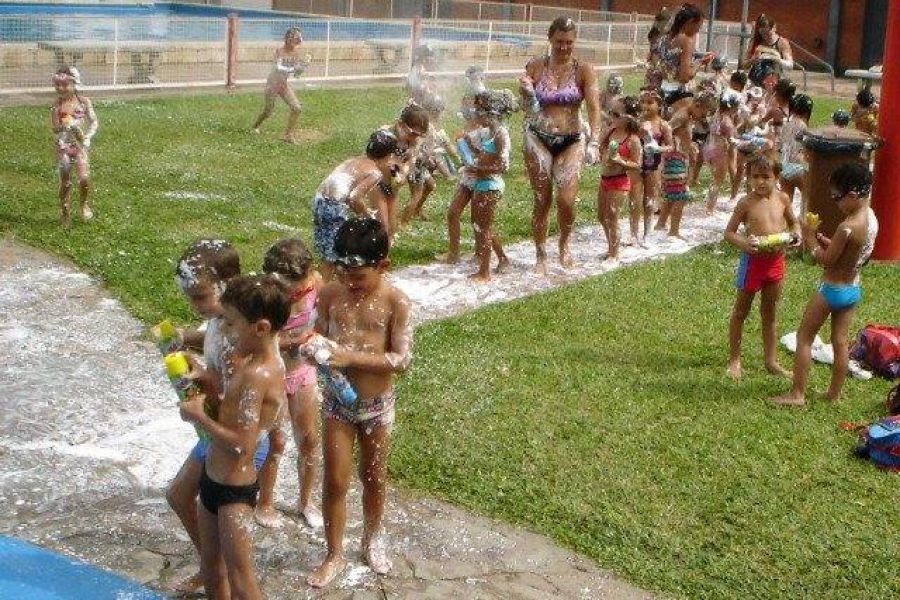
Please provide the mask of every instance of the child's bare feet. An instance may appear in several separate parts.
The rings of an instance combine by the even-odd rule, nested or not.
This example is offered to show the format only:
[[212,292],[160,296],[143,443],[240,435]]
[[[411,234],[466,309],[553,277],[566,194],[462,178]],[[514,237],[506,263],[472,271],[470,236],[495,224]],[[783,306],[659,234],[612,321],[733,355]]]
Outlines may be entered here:
[[619,258],[615,256],[607,256],[602,262],[601,266],[605,268],[614,268],[619,266]]
[[547,276],[546,255],[543,251],[539,251],[536,256],[536,260],[534,270],[538,275]]
[[81,206],[81,219],[86,222],[91,220],[94,217],[93,212],[89,204],[83,203]]
[[742,375],[742,366],[740,360],[732,360],[734,361],[729,361],[729,363],[726,370],[726,374],[734,380],[739,380]]
[[379,535],[370,542],[364,546],[363,550],[365,561],[376,574],[383,575],[389,573],[392,567],[392,563],[387,556],[386,543],[384,537]]
[[822,400],[829,401],[837,401],[840,396],[840,392],[834,392],[830,388],[824,392],[820,396]]
[[575,264],[574,260],[571,255],[570,251],[568,249],[560,250],[559,262],[562,267],[567,269],[572,268]]
[[275,529],[280,528],[283,524],[279,513],[273,506],[267,505],[268,506],[259,505],[255,510],[254,515],[255,521],[261,526],[268,528]]
[[456,264],[459,262],[459,258],[458,254],[444,253],[446,254],[441,254],[437,255],[436,260],[448,264]]
[[774,403],[783,406],[805,406],[805,399],[802,395],[798,396],[791,392],[769,399]]
[[622,241],[622,246],[626,246],[627,247],[636,245],[636,237],[632,237],[632,238]]
[[319,529],[323,527],[324,523],[323,517],[321,511],[311,503],[307,506],[299,510],[300,515],[309,527],[313,529]]
[[202,573],[198,572],[193,575],[177,583],[172,589],[179,594],[193,594],[197,593],[204,588]]
[[495,270],[497,274],[503,274],[509,271],[511,265],[510,260],[506,257],[502,257],[499,261],[497,266]]
[[284,134],[280,139],[285,142],[291,144],[298,145],[302,142],[296,136],[295,134]]
[[260,129],[258,127],[256,128],[252,128],[251,131],[253,134],[257,134],[257,135],[261,133]]
[[490,277],[489,273],[487,274],[483,273],[479,271],[480,272],[473,273],[468,275],[467,278],[472,281],[476,283],[486,283],[490,281]]
[[775,362],[775,363],[766,364],[766,370],[771,374],[788,378],[791,378],[793,375],[792,371],[786,369],[779,364],[780,363]]
[[667,237],[669,241],[676,241],[687,242],[686,238],[679,234],[669,234]]
[[322,564],[309,575],[306,582],[312,587],[317,588],[322,588],[328,585],[343,571],[347,564],[345,558],[341,555],[336,556],[329,555]]

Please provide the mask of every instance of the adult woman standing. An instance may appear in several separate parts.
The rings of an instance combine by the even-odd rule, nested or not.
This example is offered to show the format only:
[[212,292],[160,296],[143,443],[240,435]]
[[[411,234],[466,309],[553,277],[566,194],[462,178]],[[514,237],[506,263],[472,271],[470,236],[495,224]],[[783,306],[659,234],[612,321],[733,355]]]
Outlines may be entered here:
[[689,102],[685,100],[694,95],[689,86],[696,74],[697,67],[704,65],[713,58],[713,54],[706,54],[695,63],[696,37],[703,23],[704,13],[696,6],[690,3],[684,3],[673,18],[668,31],[659,41],[660,46],[659,55],[665,69],[665,79],[661,86],[664,102],[668,110],[673,113]]
[[[527,110],[524,138],[525,164],[534,194],[532,233],[536,249],[536,270],[546,274],[546,241],[549,214],[555,186],[559,230],[559,263],[566,268],[573,264],[568,244],[574,221],[574,206],[581,168],[587,151],[589,163],[596,162],[598,153],[600,108],[596,76],[591,65],[574,57],[576,25],[571,18],[557,17],[547,30],[551,49],[548,55],[533,58],[526,64],[525,73],[520,79],[520,88]],[[586,103],[590,137],[588,145],[583,144],[579,111],[582,102]]]
[[793,68],[794,64],[790,43],[787,38],[776,34],[776,21],[762,14],[755,21],[751,42],[744,60],[744,67],[750,70],[750,77],[757,85],[765,87],[763,79],[767,76],[772,74],[776,80],[781,74],[782,70],[789,70]]

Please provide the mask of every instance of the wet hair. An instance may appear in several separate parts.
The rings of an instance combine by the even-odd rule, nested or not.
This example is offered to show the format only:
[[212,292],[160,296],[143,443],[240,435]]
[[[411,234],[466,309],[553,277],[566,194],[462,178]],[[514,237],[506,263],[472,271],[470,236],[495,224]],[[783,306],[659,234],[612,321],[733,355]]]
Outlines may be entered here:
[[285,31],[284,38],[286,40],[294,33],[296,33],[300,35],[302,41],[302,34],[300,28],[296,26],[293,26],[289,28]]
[[846,127],[850,124],[851,117],[850,113],[844,109],[836,109],[832,115],[832,123],[837,126],[842,127]]
[[746,87],[748,79],[748,75],[746,71],[738,70],[731,74],[730,79],[731,84],[740,86],[741,90],[742,90]]
[[624,116],[627,116],[625,128],[630,133],[640,133],[640,105],[638,97],[629,95],[622,98],[620,101],[624,110]]
[[856,101],[859,106],[863,108],[871,108],[875,103],[877,99],[874,94],[869,87],[864,87],[858,91],[856,95]]
[[366,156],[372,160],[376,160],[384,158],[390,155],[399,153],[399,143],[398,139],[391,131],[384,129],[378,129],[371,134],[366,145]]
[[735,109],[740,105],[740,98],[737,92],[730,92],[732,93],[726,92],[721,95],[719,99],[719,106],[720,110],[724,110]]
[[775,152],[764,152],[750,159],[747,164],[747,173],[752,174],[753,170],[765,170],[773,173],[776,179],[781,175],[781,163],[779,158]]
[[872,175],[867,165],[859,162],[850,162],[841,165],[832,172],[829,180],[830,186],[842,194],[842,197],[852,192],[857,193],[860,197],[865,197],[869,195],[872,184]]
[[705,13],[698,7],[691,3],[684,3],[679,9],[672,21],[668,31],[669,37],[674,37],[679,34],[684,26],[689,23],[699,21],[705,18]]
[[298,238],[289,238],[278,241],[269,248],[264,256],[262,268],[265,273],[275,274],[292,279],[300,280],[306,278],[313,263],[312,254],[302,240]]
[[790,113],[806,117],[807,118],[811,117],[814,105],[811,97],[805,94],[797,94],[792,97],[789,103],[789,107]]
[[282,329],[290,315],[291,304],[287,287],[277,276],[270,274],[259,275],[255,274],[235,277],[228,284],[220,300],[221,304],[233,307],[250,323],[254,323],[262,319],[269,321],[273,333]]
[[510,90],[489,90],[477,93],[474,97],[473,104],[478,111],[503,118],[516,111],[519,107],[517,100]]
[[754,24],[751,40],[750,51],[751,55],[758,45],[763,42],[759,29],[763,27],[768,27],[770,30],[776,28],[776,21],[763,13],[759,15]]
[[427,131],[429,124],[429,116],[427,111],[422,107],[416,104],[408,104],[401,112],[399,119],[402,123],[415,130],[420,131]]
[[340,228],[337,233],[334,244],[334,252],[337,257],[336,264],[352,267],[359,266],[374,266],[388,257],[389,245],[388,235],[380,221],[372,218],[354,218],[346,221]]
[[774,88],[774,94],[779,97],[784,99],[790,102],[796,92],[796,86],[788,77],[779,79]]
[[177,283],[184,292],[202,284],[217,285],[225,282],[240,274],[240,261],[238,253],[228,241],[220,239],[202,238],[191,243],[178,260],[174,273]]
[[567,32],[576,30],[577,24],[572,18],[564,16],[557,16],[551,23],[548,29],[548,39],[552,37],[557,31]]

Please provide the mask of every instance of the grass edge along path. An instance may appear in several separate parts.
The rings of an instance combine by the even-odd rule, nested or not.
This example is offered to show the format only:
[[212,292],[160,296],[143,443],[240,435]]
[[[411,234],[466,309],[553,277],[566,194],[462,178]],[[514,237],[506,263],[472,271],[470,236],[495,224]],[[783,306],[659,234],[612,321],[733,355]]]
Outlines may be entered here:
[[[892,528],[900,494],[895,478],[849,456],[855,438],[838,428],[839,421],[866,421],[879,417],[889,382],[848,380],[841,403],[812,402],[808,409],[788,410],[768,405],[764,399],[787,388],[788,381],[768,376],[763,369],[758,313],[749,317],[744,338],[745,379],[734,384],[724,376],[735,251],[715,244],[678,257],[636,265],[557,290],[419,326],[413,370],[401,381],[391,472],[400,485],[428,492],[466,508],[533,529],[591,557],[636,585],[682,598],[896,598],[900,585],[893,563],[900,547]],[[864,272],[865,299],[853,327],[897,317],[890,289],[897,267],[875,263]],[[779,316],[779,334],[795,329],[819,270],[792,259]],[[810,391],[825,389],[830,369],[814,367]],[[793,357],[781,350],[781,360],[789,367]]]

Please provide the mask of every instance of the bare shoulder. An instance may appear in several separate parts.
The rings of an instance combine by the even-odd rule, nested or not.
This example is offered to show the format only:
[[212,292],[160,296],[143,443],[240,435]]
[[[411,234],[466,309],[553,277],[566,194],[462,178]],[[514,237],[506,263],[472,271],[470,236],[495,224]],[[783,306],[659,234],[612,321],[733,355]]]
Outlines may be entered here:
[[749,208],[753,206],[754,202],[753,195],[745,193],[739,196],[733,210],[733,214],[740,214],[746,212]]
[[588,61],[578,60],[579,77],[585,82],[596,81],[596,75],[592,64]]
[[340,297],[343,292],[343,286],[336,282],[331,281],[324,284],[320,289],[318,302],[322,305],[327,306],[335,302],[336,299]]
[[776,193],[778,198],[781,203],[787,207],[790,207],[792,203],[792,199],[785,192],[778,190]]
[[394,309],[404,309],[408,311],[411,306],[411,302],[406,294],[398,288],[388,283],[386,291],[386,297]]
[[528,60],[525,66],[525,70],[528,75],[532,75],[537,74],[542,70],[545,58],[544,56],[535,56]]

